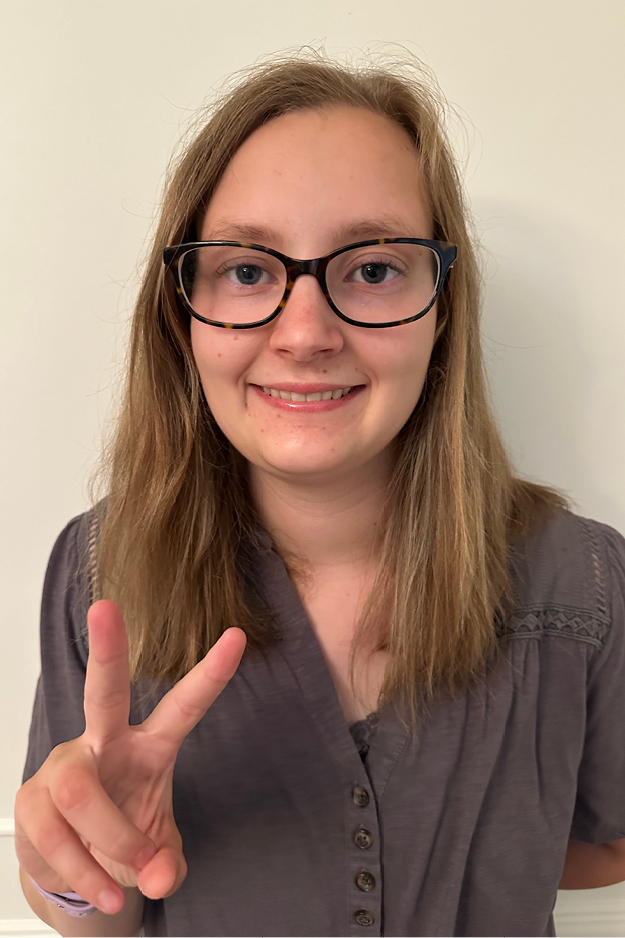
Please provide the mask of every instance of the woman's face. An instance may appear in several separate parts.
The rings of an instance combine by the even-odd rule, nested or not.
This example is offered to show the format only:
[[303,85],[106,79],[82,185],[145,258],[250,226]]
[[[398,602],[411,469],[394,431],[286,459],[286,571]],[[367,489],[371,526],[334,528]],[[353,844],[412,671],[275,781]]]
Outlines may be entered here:
[[[422,389],[432,349],[436,322],[436,306],[418,321],[386,329],[368,329],[345,323],[330,309],[316,280],[310,275],[300,275],[282,312],[269,324],[247,330],[222,329],[191,319],[191,342],[207,402],[223,433],[256,469],[291,482],[314,484],[387,465],[389,445],[414,410]],[[254,132],[233,156],[211,200],[201,229],[200,240],[251,240],[299,259],[318,257],[353,242],[378,237],[432,238],[432,225],[412,140],[397,123],[367,110],[338,105],[322,111],[293,112],[275,119]],[[349,395],[328,401],[296,402],[269,395],[262,388],[305,394],[353,387]]]

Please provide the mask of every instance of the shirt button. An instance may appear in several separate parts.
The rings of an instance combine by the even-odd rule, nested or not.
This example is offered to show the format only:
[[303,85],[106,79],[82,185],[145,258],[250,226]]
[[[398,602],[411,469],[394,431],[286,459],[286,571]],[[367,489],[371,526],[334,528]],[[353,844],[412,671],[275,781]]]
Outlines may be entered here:
[[353,800],[356,805],[363,807],[369,804],[370,798],[368,793],[366,789],[361,786],[355,785],[353,792]]
[[374,924],[375,920],[373,916],[369,911],[365,910],[359,910],[354,913],[354,918],[357,923],[362,926],[369,926]]
[[373,843],[373,837],[369,831],[361,828],[362,829],[357,830],[354,836],[354,843],[361,849],[369,849]]
[[355,879],[356,885],[363,891],[370,891],[374,889],[376,885],[375,877],[368,871],[361,871]]

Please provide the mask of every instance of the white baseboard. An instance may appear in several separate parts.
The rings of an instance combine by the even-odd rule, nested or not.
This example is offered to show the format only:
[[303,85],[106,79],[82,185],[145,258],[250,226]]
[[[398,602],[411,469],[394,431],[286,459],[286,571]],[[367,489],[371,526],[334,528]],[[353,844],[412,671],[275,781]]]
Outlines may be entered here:
[[39,919],[34,918],[32,919],[0,919],[0,935],[5,936],[20,936],[20,938],[28,938],[28,936],[57,936],[59,933]]
[[582,914],[569,912],[563,912],[559,914],[554,914],[555,931],[558,938],[607,938],[622,938],[625,934],[625,909],[615,911],[611,910],[604,910],[594,913],[590,912]]

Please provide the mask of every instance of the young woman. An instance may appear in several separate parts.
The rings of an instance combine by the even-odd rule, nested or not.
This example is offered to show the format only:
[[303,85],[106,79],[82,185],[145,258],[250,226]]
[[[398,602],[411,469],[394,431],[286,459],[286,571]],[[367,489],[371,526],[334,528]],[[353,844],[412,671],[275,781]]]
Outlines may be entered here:
[[479,278],[458,176],[442,127],[442,107],[427,84],[382,69],[345,67],[317,56],[279,60],[255,69],[221,99],[172,174],[134,317],[126,394],[108,456],[105,498],[64,528],[52,553],[43,590],[42,661],[24,778],[16,800],[16,843],[25,895],[37,914],[64,935],[271,935],[554,935],[552,911],[558,888],[593,887],[625,880],[625,540],[613,528],[572,514],[563,495],[514,476],[486,401],[479,341]]

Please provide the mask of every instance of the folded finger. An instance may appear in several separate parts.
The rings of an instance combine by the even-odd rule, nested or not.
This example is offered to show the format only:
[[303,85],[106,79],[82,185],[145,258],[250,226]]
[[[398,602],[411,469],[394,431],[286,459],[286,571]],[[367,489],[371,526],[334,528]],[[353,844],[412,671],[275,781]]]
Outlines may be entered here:
[[16,848],[20,862],[25,871],[38,883],[37,877],[49,867],[65,882],[71,884],[71,889],[105,913],[115,915],[124,905],[124,891],[92,856],[79,837],[54,805],[47,790],[42,788],[30,799],[28,815],[22,819],[20,835],[16,840]]
[[59,873],[52,868],[36,849],[23,829],[19,827],[16,820],[14,840],[15,849],[19,863],[40,886],[49,891],[57,893],[72,892],[73,888]]
[[60,765],[48,783],[50,796],[55,807],[76,832],[110,860],[140,871],[156,852],[156,846],[149,837],[132,823],[112,800],[100,783],[95,765],[90,762],[88,756],[81,760],[73,753],[71,763]]

